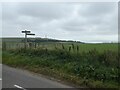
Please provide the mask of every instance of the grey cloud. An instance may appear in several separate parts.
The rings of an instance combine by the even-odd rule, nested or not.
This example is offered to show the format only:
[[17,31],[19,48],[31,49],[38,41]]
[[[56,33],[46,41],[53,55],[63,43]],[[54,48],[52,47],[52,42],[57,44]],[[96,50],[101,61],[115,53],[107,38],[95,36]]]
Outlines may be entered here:
[[9,4],[11,3],[6,3],[4,4],[3,5],[3,36],[21,36],[23,35],[19,32],[23,29],[29,29],[36,33],[36,36],[39,36],[44,37],[46,34],[49,37],[60,39],[87,41],[95,41],[97,40],[102,42],[103,41],[117,41],[117,4],[115,3],[83,3],[77,4],[57,3],[15,3]]
[[[81,15],[88,17],[95,17],[93,18],[101,16],[105,16],[105,15],[115,11],[116,7],[116,3],[106,2],[108,3],[103,2],[97,3],[93,2],[95,3],[88,3],[90,4],[87,3],[82,5],[83,8],[79,8],[79,10],[78,14]],[[87,4],[87,5],[86,6],[86,4]]]
[[37,17],[45,20],[58,19],[60,18],[67,17],[73,12],[74,8],[72,6],[64,4],[62,5],[63,4],[51,3],[37,3],[39,4],[35,3],[23,3],[25,4],[20,4],[19,7],[20,7],[19,10],[20,13],[26,15],[34,17]]
[[[79,14],[80,15],[76,18],[66,23],[65,22],[65,27],[63,24],[63,27],[65,30],[77,32],[81,32],[81,31],[83,32],[92,31],[92,33],[94,33],[98,35],[100,34],[101,35],[108,34],[112,35],[110,34],[116,34],[118,33],[117,30],[118,32],[117,27],[117,6],[115,6],[115,3],[93,3],[83,6],[83,8],[77,9],[80,10],[77,12],[79,13],[79,12],[82,13],[81,15]],[[84,9],[84,6],[85,7],[87,8]],[[92,15],[91,13],[92,11]]]

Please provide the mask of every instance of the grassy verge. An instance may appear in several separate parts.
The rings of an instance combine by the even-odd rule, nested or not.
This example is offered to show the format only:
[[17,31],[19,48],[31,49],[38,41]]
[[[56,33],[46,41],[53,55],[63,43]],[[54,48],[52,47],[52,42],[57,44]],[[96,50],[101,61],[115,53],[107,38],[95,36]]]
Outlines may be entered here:
[[0,63],[2,63],[2,40],[0,38]]
[[2,62],[2,54],[0,52],[0,65]]
[[26,50],[22,49],[16,49],[18,50],[4,51],[3,54],[3,63],[8,65],[10,66],[17,67],[32,71],[38,73],[51,76],[56,78],[59,79],[69,82],[78,86],[100,88],[118,88],[119,85],[118,78],[120,74],[118,71],[119,70],[118,61],[118,56],[117,52],[111,51],[105,51],[102,53],[97,52],[95,49],[88,52],[76,53],[72,53],[68,51],[59,49],[55,50],[39,49],[30,49]]

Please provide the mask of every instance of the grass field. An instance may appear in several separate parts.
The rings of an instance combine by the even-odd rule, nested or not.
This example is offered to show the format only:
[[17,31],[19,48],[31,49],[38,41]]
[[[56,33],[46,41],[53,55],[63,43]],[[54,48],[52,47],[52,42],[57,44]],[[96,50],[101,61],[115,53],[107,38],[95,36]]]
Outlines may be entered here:
[[[34,48],[35,48],[35,44],[36,44],[36,47],[39,48],[55,49],[57,48],[59,49],[63,48],[63,45],[65,49],[68,50],[69,50],[69,47],[71,47],[71,52],[73,51],[73,47],[75,52],[76,50],[78,45],[79,49],[79,52],[88,52],[90,50],[96,49],[97,51],[102,52],[105,50],[109,50],[116,51],[118,50],[118,44],[116,43],[106,43],[92,44],[77,43],[73,42],[75,43],[71,42],[36,42],[38,43],[32,43],[31,47]],[[6,45],[5,45],[7,49],[8,49],[23,48],[24,46],[24,42],[21,42],[23,38],[3,38],[3,43],[5,42]],[[27,45],[30,47],[30,46],[28,43]],[[33,40],[36,38],[32,38]]]
[[[79,52],[87,52],[91,50],[95,49],[100,52],[104,52],[102,51],[107,50],[117,51],[118,49],[118,44],[117,43],[105,44],[88,44],[74,43],[62,43],[48,42],[43,42],[41,43],[36,43],[36,48],[42,48],[53,49],[57,49],[55,48],[59,49],[63,49],[61,48],[65,47],[63,48],[69,51],[70,46],[71,48],[71,52],[73,52],[77,51],[77,46],[79,48]],[[24,47],[24,43],[10,42],[6,42],[5,45],[6,43],[6,48],[9,49],[23,48]],[[33,49],[34,47],[35,49],[35,43],[34,43],[31,45]]]
[[[54,42],[48,42],[34,43],[25,50],[26,49],[22,48],[21,49],[19,45],[23,45],[19,42],[6,42],[5,41],[2,56],[3,54],[3,63],[11,66],[16,67],[23,68],[37,73],[41,73],[47,75],[66,81],[74,84],[78,86],[90,87],[94,87],[110,88],[118,88],[120,82],[118,81],[120,73],[117,71],[120,69],[119,64],[120,66],[118,51],[118,44],[111,43],[109,44],[92,44],[72,43],[68,43],[58,42],[60,43]],[[23,46],[24,47],[24,43]]]

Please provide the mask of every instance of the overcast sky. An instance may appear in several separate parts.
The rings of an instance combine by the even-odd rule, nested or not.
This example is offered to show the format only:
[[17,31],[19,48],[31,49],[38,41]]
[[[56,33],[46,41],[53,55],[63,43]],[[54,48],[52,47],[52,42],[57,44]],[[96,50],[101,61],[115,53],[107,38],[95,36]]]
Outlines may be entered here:
[[3,31],[2,33],[3,37],[18,37],[18,36],[22,37],[25,35],[21,33],[21,30],[27,29],[31,31],[37,35],[33,36],[31,37],[43,37],[47,36],[49,38],[59,39],[66,40],[74,40],[88,42],[114,42],[118,41],[118,11],[117,3],[104,3],[106,2],[100,3],[53,3],[46,3],[38,2],[32,3],[26,2],[28,3],[4,3],[2,6],[2,16],[3,21],[2,24]]

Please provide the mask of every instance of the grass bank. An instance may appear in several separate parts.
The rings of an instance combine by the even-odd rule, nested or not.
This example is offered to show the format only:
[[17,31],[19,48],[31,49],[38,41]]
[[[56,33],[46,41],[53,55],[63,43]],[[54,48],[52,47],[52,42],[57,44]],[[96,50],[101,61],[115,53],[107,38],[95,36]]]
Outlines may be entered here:
[[119,58],[118,52],[114,51],[106,50],[102,53],[100,53],[95,49],[91,50],[87,52],[75,53],[73,53],[64,49],[64,46],[63,49],[58,49],[50,50],[41,48],[37,49],[28,49],[26,50],[22,49],[18,49],[6,51],[3,51],[3,63],[10,66],[17,67],[25,69],[38,73],[51,76],[55,78],[63,80],[69,82],[78,86],[88,87],[97,88],[118,88],[120,82],[118,81],[120,73],[117,71],[120,69],[119,64],[118,58]]

